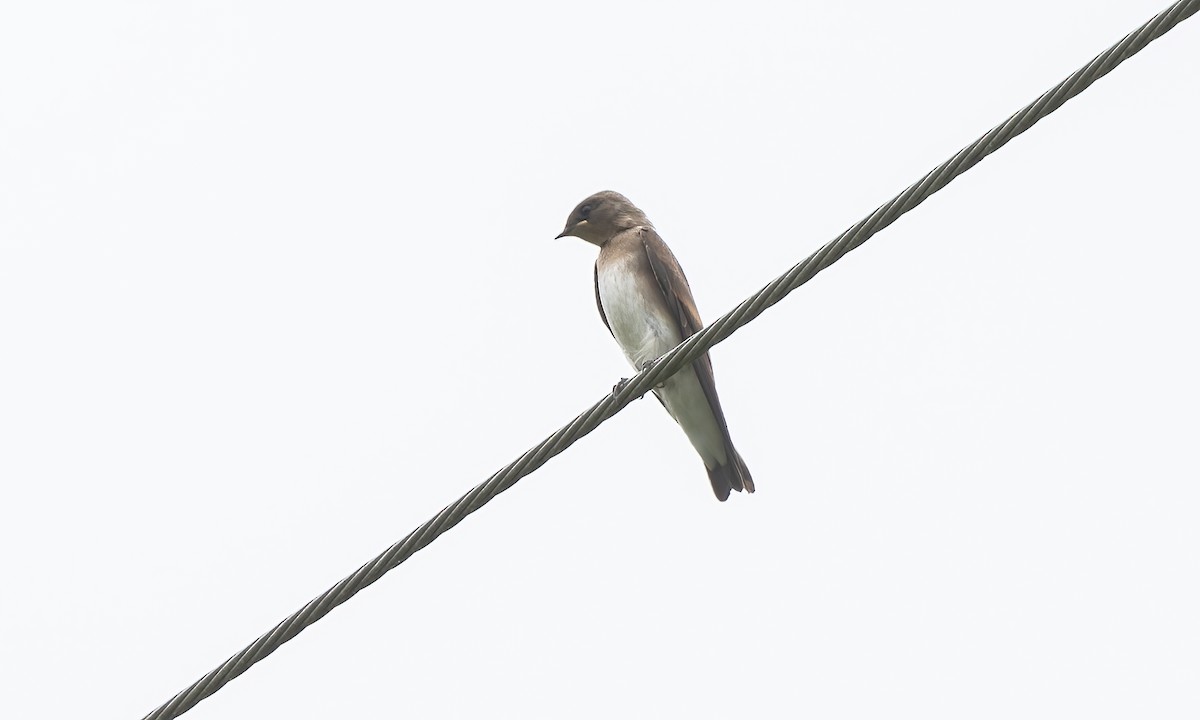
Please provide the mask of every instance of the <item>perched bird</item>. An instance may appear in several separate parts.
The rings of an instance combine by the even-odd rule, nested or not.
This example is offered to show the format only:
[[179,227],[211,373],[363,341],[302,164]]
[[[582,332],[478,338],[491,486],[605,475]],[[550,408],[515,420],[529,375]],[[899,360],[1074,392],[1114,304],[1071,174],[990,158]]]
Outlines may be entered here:
[[[631,364],[639,371],[703,327],[692,294],[681,266],[643,212],[617,192],[603,191],[586,198],[572,212],[560,237],[575,236],[600,247],[594,270],[595,292],[599,314]],[[704,462],[715,496],[724,502],[732,490],[754,492],[755,487],[747,467],[733,446],[716,390],[711,361],[707,353],[652,391],[681,427]]]

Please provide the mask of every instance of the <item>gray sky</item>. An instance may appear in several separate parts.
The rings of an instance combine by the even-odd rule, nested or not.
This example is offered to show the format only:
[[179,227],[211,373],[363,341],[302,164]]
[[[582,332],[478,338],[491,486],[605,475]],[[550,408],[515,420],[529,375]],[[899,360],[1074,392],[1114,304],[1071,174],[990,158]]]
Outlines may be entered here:
[[[496,4],[302,3],[9,3],[0,17],[0,557],[7,584],[0,596],[0,717],[141,717],[597,400],[629,369],[594,309],[590,245],[556,236],[573,205],[597,189],[618,189],[646,211],[685,267],[705,319],[717,317],[1163,8],[1167,1],[930,2]],[[1200,711],[1200,530],[1197,310],[1200,20],[1191,19],[713,351],[716,375],[734,438],[760,489],[719,504],[687,439],[653,399],[639,402],[190,712],[189,718],[459,717],[1192,718]]]

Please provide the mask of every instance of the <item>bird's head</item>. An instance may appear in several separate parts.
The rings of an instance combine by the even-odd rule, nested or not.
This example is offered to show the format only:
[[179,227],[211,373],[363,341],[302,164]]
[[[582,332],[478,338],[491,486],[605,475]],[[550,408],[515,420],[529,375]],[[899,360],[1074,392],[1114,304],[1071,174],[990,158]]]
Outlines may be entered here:
[[645,214],[622,195],[613,191],[601,191],[590,196],[581,202],[571,213],[563,230],[557,237],[574,236],[601,247],[618,233],[634,227],[651,225]]

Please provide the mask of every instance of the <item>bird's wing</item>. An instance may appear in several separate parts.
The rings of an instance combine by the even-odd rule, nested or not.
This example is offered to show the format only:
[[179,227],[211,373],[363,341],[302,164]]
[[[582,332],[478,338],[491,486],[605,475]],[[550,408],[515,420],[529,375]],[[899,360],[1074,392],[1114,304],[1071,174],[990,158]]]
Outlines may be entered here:
[[[704,328],[682,268],[669,248],[654,229],[645,227],[640,229],[642,243],[652,271],[664,296],[668,308],[678,325],[681,339],[686,339]],[[709,355],[706,353],[693,362],[693,367],[710,406],[727,441],[729,436],[725,418],[717,395],[713,370]]]
[[602,320],[606,327],[615,338],[615,336],[605,314],[602,302],[601,300],[598,279],[598,264],[594,266],[594,290],[597,307]]

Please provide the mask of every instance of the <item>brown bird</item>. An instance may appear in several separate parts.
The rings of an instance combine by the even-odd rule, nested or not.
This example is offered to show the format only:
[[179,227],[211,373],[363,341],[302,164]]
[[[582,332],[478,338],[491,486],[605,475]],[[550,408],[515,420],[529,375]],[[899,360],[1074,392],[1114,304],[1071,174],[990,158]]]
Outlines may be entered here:
[[[587,198],[573,210],[560,237],[575,236],[600,247],[594,273],[596,300],[601,317],[633,366],[640,370],[704,327],[681,266],[643,212],[618,192],[602,191]],[[706,353],[652,391],[681,427],[704,462],[715,496],[724,502],[732,490],[754,493],[755,487],[749,471],[733,445],[716,390],[711,360]]]

